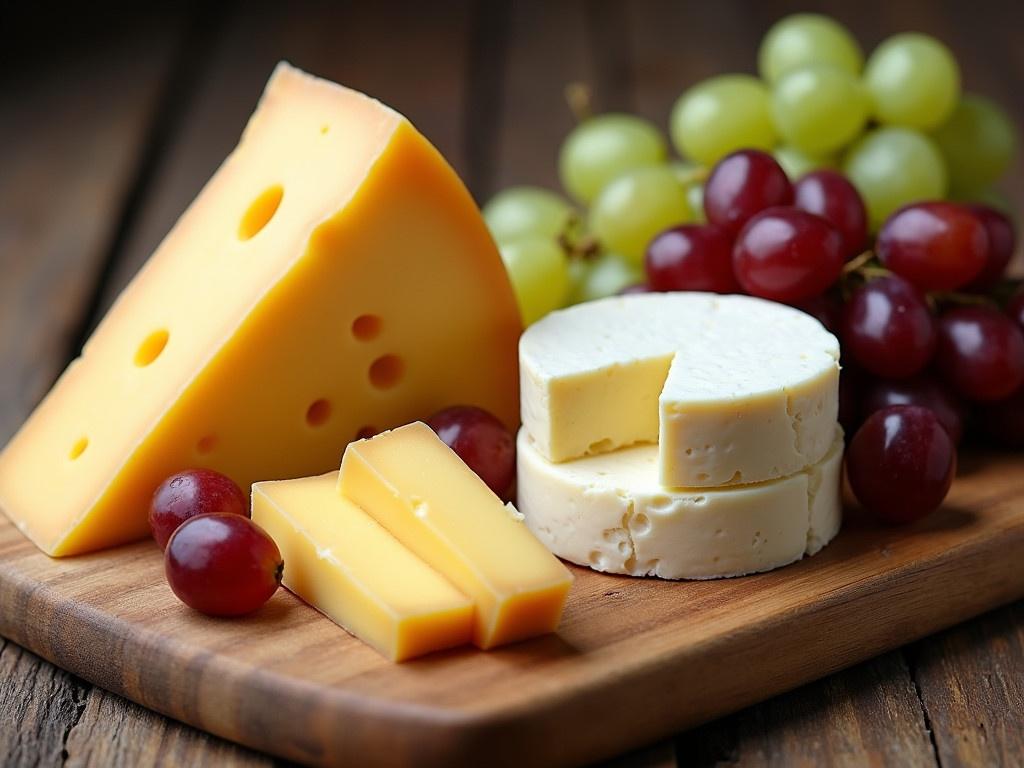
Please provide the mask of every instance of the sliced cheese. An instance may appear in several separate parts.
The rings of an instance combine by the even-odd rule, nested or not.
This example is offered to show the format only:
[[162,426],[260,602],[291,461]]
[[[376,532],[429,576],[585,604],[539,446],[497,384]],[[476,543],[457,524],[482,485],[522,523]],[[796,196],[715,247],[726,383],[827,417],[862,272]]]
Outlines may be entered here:
[[750,297],[681,292],[613,297],[553,313],[528,328],[519,342],[523,424],[543,458],[559,462],[639,443],[659,443],[660,482],[667,487],[711,487],[758,482],[788,476],[820,461],[831,446],[838,412],[839,344],[817,320],[796,309]]
[[838,532],[841,521],[840,483],[843,437],[833,425],[833,439],[823,460],[794,476],[754,485],[712,489],[671,490],[660,486],[657,448],[648,444],[557,464],[547,461],[522,429],[518,439],[518,501],[528,526],[551,551],[564,559],[605,572],[673,579],[703,579],[741,575],[774,569],[820,551]]
[[38,546],[52,555],[70,555],[147,536],[147,505],[156,486],[171,473],[194,465],[218,469],[247,488],[253,481],[303,476],[334,469],[345,445],[360,433],[408,422],[448,405],[468,403],[488,409],[511,426],[518,422],[516,345],[520,329],[518,313],[503,265],[470,195],[440,155],[404,118],[375,100],[280,64],[234,152],[229,156],[103,320],[84,349],[0,456],[0,506]]
[[338,488],[341,494],[355,502],[415,553],[451,581],[461,591],[473,599],[476,606],[475,643],[483,649],[556,630],[572,580],[570,573],[533,535],[511,505],[505,505],[428,426],[417,422],[350,445],[344,455]]
[[357,506],[337,494],[337,471],[320,476],[285,481],[256,483],[252,490],[252,517],[277,543],[285,563],[283,586],[393,661],[402,661],[423,654],[468,643],[472,639],[474,603],[412,553]]

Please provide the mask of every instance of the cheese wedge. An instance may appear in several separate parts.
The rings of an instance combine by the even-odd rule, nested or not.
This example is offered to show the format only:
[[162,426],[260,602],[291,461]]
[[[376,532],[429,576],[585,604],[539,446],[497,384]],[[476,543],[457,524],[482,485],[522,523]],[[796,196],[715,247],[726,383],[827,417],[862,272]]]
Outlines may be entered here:
[[252,490],[252,517],[277,543],[285,563],[284,586],[391,660],[398,661],[471,642],[474,612],[473,603],[398,541],[358,507],[337,493],[337,471],[323,475],[293,480],[255,483]]
[[473,641],[483,649],[556,630],[572,580],[571,574],[528,530],[513,507],[504,504],[427,425],[417,422],[350,445],[344,454],[338,488],[341,494],[355,502],[403,543],[473,600],[477,609]]
[[710,487],[755,483],[791,475],[822,460],[832,444],[838,412],[839,343],[817,320],[796,309],[750,297],[681,292],[614,297],[555,312],[531,326],[521,337],[520,358],[523,424],[541,456],[555,463],[640,443],[659,443],[659,481],[666,487]]
[[843,442],[841,432],[833,425],[833,440],[823,460],[792,476],[754,485],[709,489],[666,489],[660,485],[657,446],[644,445],[556,464],[542,457],[524,430],[520,431],[517,449],[519,506],[529,527],[546,546],[562,558],[605,572],[670,579],[703,579],[734,576],[769,570],[816,553],[839,532],[842,511],[840,488]]
[[465,403],[482,406],[513,427],[518,421],[516,345],[520,328],[518,312],[501,260],[469,193],[435,149],[402,116],[366,96],[281,65],[277,68],[235,151],[229,156],[123,294],[45,400],[0,455],[0,505],[25,534],[51,556],[81,553],[147,536],[147,505],[156,486],[172,472],[196,465],[220,470],[247,488],[253,481],[304,476],[335,468],[344,446],[360,434],[421,418],[444,406]]

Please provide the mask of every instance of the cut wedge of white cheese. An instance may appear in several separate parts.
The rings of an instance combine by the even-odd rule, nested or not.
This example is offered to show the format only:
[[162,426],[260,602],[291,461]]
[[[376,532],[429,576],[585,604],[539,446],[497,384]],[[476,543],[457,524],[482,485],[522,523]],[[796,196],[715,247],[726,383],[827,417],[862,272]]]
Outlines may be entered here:
[[551,314],[528,328],[520,340],[522,421],[537,450],[547,460],[560,462],[640,443],[659,443],[660,484],[670,487],[711,487],[754,483],[789,476],[820,461],[832,445],[838,412],[839,343],[817,320],[797,309],[750,297],[680,292],[616,297],[583,304]]
[[841,525],[841,500],[842,432],[834,425],[829,449],[821,461],[789,477],[753,485],[713,489],[665,489],[659,484],[657,446],[644,445],[556,464],[547,461],[522,429],[518,439],[518,506],[531,530],[556,556],[604,572],[672,579],[702,579],[737,576],[769,570],[816,553],[836,535]]

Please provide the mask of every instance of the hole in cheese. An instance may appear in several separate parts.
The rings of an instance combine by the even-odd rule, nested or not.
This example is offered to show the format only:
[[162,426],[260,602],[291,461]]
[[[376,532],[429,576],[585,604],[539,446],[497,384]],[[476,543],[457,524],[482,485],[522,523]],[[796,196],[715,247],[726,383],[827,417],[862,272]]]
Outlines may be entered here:
[[322,425],[329,419],[331,412],[331,407],[329,402],[325,399],[318,399],[311,404],[307,410],[306,415],[306,421],[309,426],[314,427],[318,427]]
[[215,449],[218,442],[217,435],[209,434],[204,436],[197,441],[196,448],[197,453],[202,454],[206,454],[210,453]]
[[404,366],[402,360],[397,355],[390,354],[377,358],[371,365],[369,371],[369,378],[372,385],[378,389],[389,389],[398,384],[402,377]]
[[251,239],[264,229],[276,213],[282,200],[284,191],[282,185],[278,184],[265,189],[251,204],[241,219],[238,231],[239,240],[245,241]]
[[364,426],[357,431],[355,438],[356,440],[367,439],[376,435],[379,431],[378,429],[372,426]]
[[165,329],[161,329],[153,332],[146,337],[137,349],[134,359],[135,365],[139,367],[146,367],[153,363],[163,352],[169,340],[169,332]]
[[69,453],[69,457],[72,461],[78,459],[85,451],[89,445],[89,441],[87,437],[80,437],[73,445]]
[[354,320],[351,327],[353,336],[357,339],[363,341],[371,340],[379,335],[381,329],[382,321],[380,317],[372,314],[365,314],[358,317]]

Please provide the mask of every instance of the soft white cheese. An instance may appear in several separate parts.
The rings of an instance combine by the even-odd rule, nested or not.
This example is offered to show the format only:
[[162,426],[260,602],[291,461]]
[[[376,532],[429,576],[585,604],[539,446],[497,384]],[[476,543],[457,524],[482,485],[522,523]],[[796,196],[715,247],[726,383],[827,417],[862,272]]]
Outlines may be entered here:
[[522,420],[541,456],[556,463],[640,443],[659,443],[660,484],[670,487],[712,487],[755,483],[788,476],[821,461],[832,444],[838,411],[839,342],[815,319],[797,309],[750,297],[680,292],[617,297],[586,303],[551,314],[528,328],[520,342]]
[[553,553],[567,560],[605,572],[676,579],[703,579],[743,575],[777,568],[817,552],[837,534],[841,521],[841,497],[842,433],[834,424],[830,447],[821,461],[787,478],[752,485],[713,489],[665,489],[659,484],[657,447],[644,445],[556,464],[548,462],[522,429],[518,439],[518,506],[531,530]]

